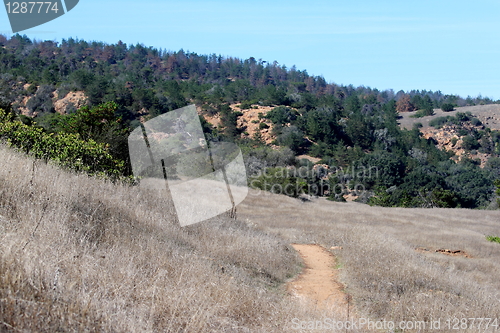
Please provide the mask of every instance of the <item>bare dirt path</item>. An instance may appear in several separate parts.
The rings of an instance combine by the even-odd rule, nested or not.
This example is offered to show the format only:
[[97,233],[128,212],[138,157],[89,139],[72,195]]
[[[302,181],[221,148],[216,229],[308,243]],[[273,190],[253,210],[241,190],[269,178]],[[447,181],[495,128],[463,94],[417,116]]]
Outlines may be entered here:
[[340,315],[349,317],[348,308],[348,296],[343,290],[343,285],[338,280],[338,271],[335,267],[336,263],[335,257],[329,252],[321,246],[312,244],[291,244],[297,252],[298,251],[305,264],[305,268],[298,278],[288,284],[288,289],[290,293],[315,306],[320,309],[331,309]]

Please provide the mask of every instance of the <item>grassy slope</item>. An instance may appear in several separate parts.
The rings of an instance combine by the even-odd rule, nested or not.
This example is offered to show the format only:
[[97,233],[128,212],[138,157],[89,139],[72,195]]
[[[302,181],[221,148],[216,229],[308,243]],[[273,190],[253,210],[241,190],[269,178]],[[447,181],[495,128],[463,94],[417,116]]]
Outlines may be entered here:
[[[318,199],[303,203],[295,199],[276,195],[254,192],[239,208],[241,218],[247,219],[248,223],[264,231],[276,234],[291,242],[317,243],[326,247],[341,246],[342,250],[334,250],[340,261],[342,278],[347,290],[353,297],[362,315],[373,319],[400,320],[423,320],[427,318],[441,318],[443,322],[449,318],[478,318],[483,317],[500,318],[500,282],[498,278],[500,274],[500,245],[486,240],[485,235],[500,235],[500,211],[492,211],[457,209],[419,209],[372,207],[357,203],[339,203]],[[466,251],[472,258],[450,256],[433,251],[441,248]],[[422,253],[415,250],[419,247],[427,248],[431,251]],[[466,332],[479,331],[475,330],[448,330],[452,332]]]
[[[29,159],[0,146],[0,224],[0,331],[181,332],[290,332],[291,319],[312,320],[328,316],[302,307],[285,295],[282,282],[298,272],[300,261],[288,243],[295,242],[318,243],[327,247],[339,245],[343,248],[336,251],[342,267],[342,279],[361,313],[374,319],[401,320],[421,320],[428,318],[500,317],[500,261],[500,245],[485,240],[485,235],[500,235],[500,211],[485,211],[458,209],[411,209],[372,207],[354,203],[334,203],[319,199],[304,203],[292,198],[253,191],[239,207],[239,222],[223,216],[182,229],[176,223],[172,206],[162,196],[150,191],[114,185],[82,175],[74,175]],[[423,253],[415,251],[415,247],[460,249],[470,254],[473,258],[453,257],[433,252]]]
[[120,332],[218,332],[230,331],[282,332],[285,324],[290,322],[292,315],[302,311],[285,296],[284,281],[300,270],[299,258],[287,243],[275,236],[266,234],[224,216],[184,228],[179,227],[175,220],[172,203],[165,202],[164,196],[136,187],[117,186],[82,175],[71,174],[14,153],[0,146],[0,268],[0,331],[53,332],[57,331]]
[[495,130],[500,130],[500,104],[492,104],[488,105],[482,105],[462,107],[458,107],[453,111],[449,112],[445,112],[440,109],[434,109],[435,115],[418,118],[411,118],[410,116],[414,115],[417,111],[400,113],[402,118],[398,120],[402,128],[411,129],[415,123],[421,123],[425,127],[429,127],[429,123],[432,119],[444,116],[455,116],[459,112],[470,112],[482,122],[485,126]]

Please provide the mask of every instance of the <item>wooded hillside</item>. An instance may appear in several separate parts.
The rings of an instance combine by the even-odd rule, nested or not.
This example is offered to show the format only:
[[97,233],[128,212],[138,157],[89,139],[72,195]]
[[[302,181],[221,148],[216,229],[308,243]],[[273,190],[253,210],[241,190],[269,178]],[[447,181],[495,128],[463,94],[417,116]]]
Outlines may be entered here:
[[[37,42],[18,34],[8,39],[0,34],[0,108],[7,111],[2,124],[17,122],[16,128],[32,132],[33,127],[60,139],[73,135],[86,142],[94,142],[104,148],[112,164],[107,164],[112,174],[131,175],[126,140],[128,133],[140,123],[166,112],[194,103],[199,110],[206,135],[211,140],[226,140],[238,143],[244,152],[250,179],[257,188],[272,189],[274,185],[296,184],[292,196],[303,194],[324,195],[341,202],[348,195],[354,195],[359,201],[386,206],[449,207],[485,207],[494,201],[494,180],[500,178],[500,131],[474,126],[460,126],[464,152],[459,161],[450,159],[455,153],[438,146],[435,139],[423,136],[419,128],[401,129],[398,123],[400,113],[417,110],[418,118],[432,114],[434,109],[493,103],[489,98],[444,95],[440,92],[379,90],[366,87],[343,86],[326,82],[324,78],[310,75],[305,71],[253,58],[241,59],[179,51],[173,52],[140,45],[108,44],[70,39],[57,43],[51,41]],[[6,129],[0,136],[28,152],[32,150],[32,145],[23,131],[16,139]],[[295,161],[295,155],[306,155],[320,159],[320,167],[307,160]],[[470,158],[479,149],[487,154],[487,160],[481,162]],[[451,120],[463,123],[474,121],[474,116]],[[87,168],[103,171],[90,159],[95,165]],[[377,170],[369,176],[363,170]]]

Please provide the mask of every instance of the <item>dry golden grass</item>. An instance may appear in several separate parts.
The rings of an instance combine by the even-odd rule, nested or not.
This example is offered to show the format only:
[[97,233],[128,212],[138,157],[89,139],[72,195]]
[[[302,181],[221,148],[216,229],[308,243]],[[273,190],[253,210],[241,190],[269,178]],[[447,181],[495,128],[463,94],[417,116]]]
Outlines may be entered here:
[[104,181],[62,171],[0,147],[0,266],[0,331],[13,332],[284,332],[297,314],[313,318],[320,315],[303,308],[286,294],[284,281],[300,271],[301,260],[289,244],[275,235],[270,235],[223,216],[198,224],[182,228],[176,223],[172,204],[152,190],[111,184]]
[[[291,332],[293,318],[309,322],[333,317],[333,312],[316,310],[299,302],[286,294],[284,283],[300,271],[301,261],[289,243],[316,243],[327,247],[342,246],[333,251],[338,258],[342,281],[356,306],[358,315],[375,320],[415,320],[481,317],[500,318],[500,245],[486,240],[484,235],[500,235],[500,211],[477,211],[461,209],[412,209],[372,207],[355,203],[336,203],[318,199],[304,203],[296,199],[254,191],[238,208],[238,222],[223,216],[204,222],[181,228],[175,220],[174,208],[161,191],[118,185],[57,169],[0,147],[0,332]],[[440,248],[464,251],[472,257],[450,256],[433,251]],[[479,330],[450,330],[450,332],[474,332]],[[417,247],[430,250],[417,252]]]
[[[463,209],[414,209],[373,207],[356,203],[339,203],[318,199],[304,203],[292,198],[253,191],[239,209],[240,217],[261,230],[275,234],[291,242],[316,243],[326,247],[341,246],[340,250],[334,250],[340,261],[342,279],[348,293],[352,295],[361,317],[398,322],[403,321],[418,321],[442,318],[441,332],[478,332],[483,330],[473,329],[444,329],[444,321],[449,318],[500,318],[500,245],[485,240],[485,235],[500,235],[500,211],[469,210]],[[465,251],[472,257],[450,256],[433,251],[440,248]],[[420,246],[429,250],[422,253],[415,250]]]
[[435,114],[432,116],[428,116],[421,118],[410,118],[418,111],[399,113],[402,118],[398,120],[402,128],[411,129],[415,123],[421,123],[425,129],[428,127],[431,120],[439,117],[448,116],[455,116],[459,112],[465,113],[466,112],[470,112],[482,122],[485,126],[490,128],[493,130],[500,130],[500,104],[489,104],[487,105],[481,105],[460,107],[456,107],[454,111],[445,112],[440,109],[434,109]]

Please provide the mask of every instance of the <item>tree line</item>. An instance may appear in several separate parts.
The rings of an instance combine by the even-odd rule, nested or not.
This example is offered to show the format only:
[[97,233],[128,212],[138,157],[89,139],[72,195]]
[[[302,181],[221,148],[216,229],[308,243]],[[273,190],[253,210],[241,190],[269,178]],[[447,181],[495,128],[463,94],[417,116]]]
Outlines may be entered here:
[[[110,44],[77,40],[70,38],[59,43],[48,41],[33,41],[25,36],[15,35],[8,39],[0,34],[0,107],[10,112],[24,125],[38,128],[53,135],[72,134],[87,142],[91,140],[103,145],[112,158],[124,163],[120,170],[123,175],[130,175],[126,138],[129,132],[143,121],[194,102],[207,114],[220,116],[222,127],[215,128],[201,118],[205,134],[212,140],[227,140],[237,142],[243,149],[250,177],[262,177],[262,170],[269,169],[270,182],[296,182],[301,190],[321,185],[324,175],[318,175],[313,164],[294,160],[295,155],[306,154],[322,159],[321,163],[337,168],[376,167],[380,171],[375,179],[361,178],[354,174],[337,173],[331,177],[332,184],[342,183],[347,190],[361,184],[368,194],[359,200],[380,205],[414,207],[485,207],[493,200],[495,179],[500,178],[500,147],[498,131],[464,133],[472,148],[487,150],[491,157],[485,168],[480,168],[477,161],[465,158],[459,163],[449,160],[453,153],[440,150],[432,140],[423,138],[418,128],[403,130],[398,125],[399,113],[417,110],[430,113],[433,108],[494,103],[489,98],[446,95],[439,92],[413,90],[408,92],[339,85],[326,82],[324,78],[310,75],[303,70],[251,58],[245,60],[214,55],[200,55],[182,50],[173,52],[140,45]],[[237,120],[245,110],[256,105],[274,107],[263,117],[272,125],[277,150],[266,146],[258,135],[252,138],[242,135],[245,129],[237,126]],[[67,116],[55,112],[53,102],[54,93],[63,96],[72,91],[84,91],[88,98],[86,107],[69,109]],[[28,115],[21,115],[20,99],[28,96]],[[331,191],[327,194],[334,200],[342,200],[342,195]],[[229,107],[239,102],[240,110]],[[288,173],[277,172],[287,167]],[[310,173],[297,173],[300,168]],[[262,128],[268,125],[262,121]]]

